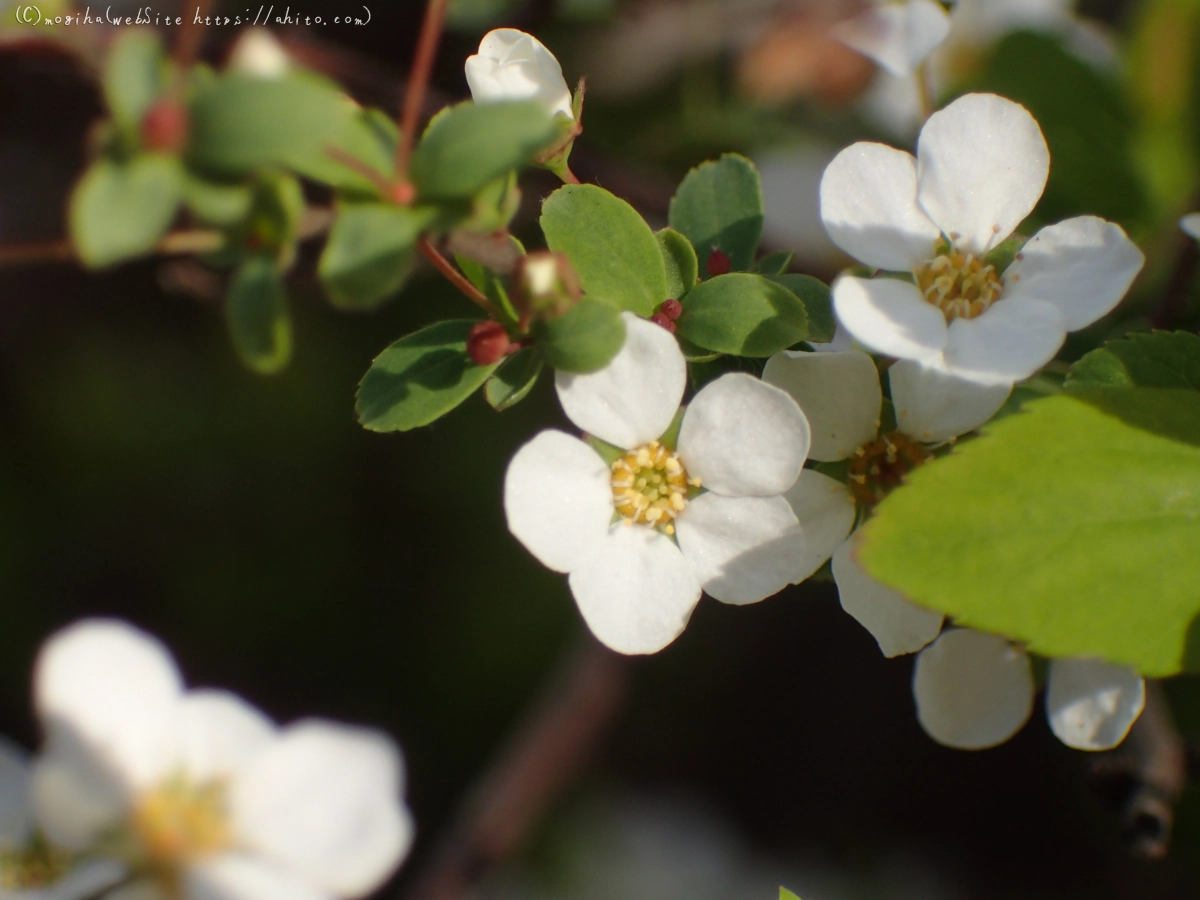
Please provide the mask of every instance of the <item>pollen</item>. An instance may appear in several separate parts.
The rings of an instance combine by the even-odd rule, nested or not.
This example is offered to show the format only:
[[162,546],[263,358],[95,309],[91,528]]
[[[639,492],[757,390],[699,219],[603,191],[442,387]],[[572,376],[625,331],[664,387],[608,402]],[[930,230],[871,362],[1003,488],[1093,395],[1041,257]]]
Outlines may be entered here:
[[679,458],[657,440],[644,446],[631,450],[616,460],[611,466],[613,498],[616,510],[627,525],[639,524],[654,528],[668,535],[674,535],[674,520],[687,506],[689,489],[701,486],[698,478],[690,479]]
[[856,502],[864,509],[870,509],[901,483],[908,473],[928,460],[931,454],[925,447],[902,433],[897,431],[878,438],[859,448],[851,459],[849,467],[849,488]]
[[995,268],[976,256],[950,249],[914,272],[917,285],[926,301],[939,308],[949,323],[957,318],[972,319],[982,314],[1002,295],[1003,285]]
[[142,795],[134,806],[133,830],[152,866],[161,870],[175,870],[188,861],[225,849],[231,842],[225,787],[220,782],[196,783],[182,776],[174,776]]

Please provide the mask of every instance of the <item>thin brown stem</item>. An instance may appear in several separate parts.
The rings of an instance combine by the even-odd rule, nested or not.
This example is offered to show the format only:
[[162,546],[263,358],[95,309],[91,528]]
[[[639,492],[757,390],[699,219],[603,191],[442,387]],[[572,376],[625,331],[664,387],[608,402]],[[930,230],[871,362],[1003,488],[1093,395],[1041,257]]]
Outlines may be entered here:
[[[68,239],[49,241],[0,245],[0,267],[69,262],[77,259],[75,249]],[[155,252],[164,255],[173,255],[208,252],[220,248],[224,239],[220,232],[205,230],[187,230],[170,233],[163,237],[155,248]]]
[[401,115],[400,128],[401,132],[397,149],[396,166],[397,178],[403,181],[407,178],[408,166],[423,105],[424,98],[442,31],[448,0],[428,0],[421,32],[410,72]]
[[417,248],[435,267],[446,278],[461,292],[490,316],[499,320],[500,317],[490,299],[455,268],[453,264],[435,248],[428,238],[423,236],[418,241]]
[[564,789],[596,747],[620,707],[627,683],[627,660],[604,648],[589,635],[582,646],[573,650],[551,678],[546,691],[516,731],[514,737],[470,795],[454,828],[436,851],[429,865],[406,896],[406,900],[462,900],[496,865],[513,855],[554,798]]
[[562,179],[565,184],[569,184],[576,185],[582,183],[569,167],[564,168]]
[[197,58],[203,39],[204,20],[210,13],[214,0],[197,0],[196,4],[191,8],[192,16],[185,15],[173,54],[181,78]]

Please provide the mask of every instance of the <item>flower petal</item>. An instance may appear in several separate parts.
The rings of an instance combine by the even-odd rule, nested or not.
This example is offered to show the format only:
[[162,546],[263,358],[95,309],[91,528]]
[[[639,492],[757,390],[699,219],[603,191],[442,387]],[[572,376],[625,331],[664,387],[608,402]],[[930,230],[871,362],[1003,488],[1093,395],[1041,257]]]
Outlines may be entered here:
[[188,693],[181,706],[178,730],[180,745],[179,757],[187,774],[197,782],[233,777],[270,743],[276,732],[274,724],[261,712],[232,693],[215,690],[197,690]]
[[889,368],[888,373],[891,393],[899,430],[918,441],[934,444],[943,442],[973,430],[989,420],[1004,404],[1011,392],[1011,384],[982,384],[951,375],[939,367],[902,359]]
[[583,431],[624,449],[632,449],[656,439],[667,430],[683,398],[687,377],[686,362],[674,337],[662,327],[626,312],[622,314],[626,329],[625,344],[610,363],[598,372],[587,374],[556,372],[555,381],[558,397],[566,415]]
[[332,900],[333,895],[265,861],[242,854],[227,853],[211,857],[192,866],[186,871],[184,895],[190,900]]
[[1041,229],[1023,248],[1005,274],[1005,298],[1031,297],[1053,305],[1062,313],[1066,331],[1074,331],[1083,328],[1110,312],[1125,295],[1144,263],[1144,255],[1118,225],[1094,216],[1080,216]]
[[878,433],[882,403],[882,394],[878,371],[871,357],[859,351],[850,350],[842,352],[804,352],[782,351],[768,360],[763,373],[763,381],[783,389],[796,401],[808,421],[812,435],[808,457],[820,461],[835,461],[847,458],[858,448],[874,439]]
[[918,141],[918,200],[924,211],[960,249],[975,253],[985,252],[1005,239],[1035,207],[1044,190],[1049,170],[1049,151],[1038,123],[1022,105],[992,94],[967,94],[935,113],[926,121]]
[[806,544],[803,564],[799,568],[802,573],[801,580],[807,579],[821,567],[843,543],[852,531],[857,515],[855,503],[846,485],[810,469],[804,469],[793,487],[784,495],[800,523],[803,530]]
[[939,230],[917,203],[916,161],[912,155],[877,143],[859,142],[840,152],[826,168],[820,184],[820,215],[831,240],[842,250],[867,265],[887,270],[910,271],[932,258],[935,246],[941,237]]
[[32,802],[34,817],[38,825],[53,844],[71,850],[86,850],[103,834],[109,831],[127,815],[131,800],[129,788],[124,779],[103,768],[93,756],[72,748],[51,750],[35,759],[32,775]]
[[395,742],[380,732],[311,719],[289,726],[264,750],[231,786],[231,804],[235,826],[244,847],[262,854],[313,887],[340,897],[357,897],[373,891],[392,873],[411,845],[413,828],[410,816],[402,801],[403,763]]
[[1034,692],[1034,681],[1028,657],[1023,650],[1001,637],[968,629],[950,629],[917,656],[913,682],[918,719],[929,736],[945,746],[970,750],[985,749],[1007,741],[1025,724],[1031,714]]
[[1046,707],[1052,731],[1065,744],[1075,749],[1093,751],[1110,749],[1121,743],[1143,710],[1145,699],[1145,683],[1134,669],[1093,659],[1057,659],[1051,661],[1047,683]]
[[916,605],[899,592],[880,582],[867,573],[855,559],[853,542],[848,540],[838,547],[832,558],[832,568],[842,608],[864,627],[876,640],[885,656],[889,658],[918,651],[937,637],[943,622],[942,614]]
[[32,770],[29,756],[24,750],[5,738],[0,738],[0,852],[11,849],[28,839],[32,826],[31,787]]
[[783,497],[728,497],[710,492],[691,500],[674,525],[682,554],[705,592],[721,602],[741,605],[760,601],[805,578],[805,535],[791,507]]
[[481,41],[478,54],[468,58],[465,65],[465,74],[475,102],[536,99],[552,114],[561,112],[573,119],[571,93],[563,77],[560,64],[554,55],[536,38],[516,29],[505,28],[492,30]]
[[678,439],[678,453],[690,477],[700,477],[703,486],[711,491],[730,496],[771,496],[781,494],[793,485],[805,461],[810,442],[810,426],[795,401],[785,392],[745,373],[729,373],[708,384],[693,398],[684,415]]
[[166,647],[153,637],[123,622],[93,619],[77,623],[53,635],[42,648],[34,670],[34,701],[51,745],[67,744],[93,757],[95,764],[137,786],[153,782],[170,767],[171,728],[182,693],[181,677]]
[[853,19],[839,24],[832,29],[832,34],[849,47],[872,59],[895,76],[910,76],[932,51],[945,40],[950,31],[950,18],[944,7],[932,0],[904,0],[904,2],[887,2],[871,8]]
[[605,536],[614,512],[610,470],[601,457],[582,441],[557,430],[545,430],[521,447],[510,462],[505,478],[504,504],[509,530],[541,562],[554,571],[567,572],[585,560]]
[[1186,234],[1195,239],[1200,240],[1200,213],[1191,213],[1182,217],[1180,221],[1180,227]]
[[925,301],[914,283],[892,278],[865,279],[843,275],[833,284],[833,300],[838,319],[854,339],[875,352],[900,358],[923,359],[937,357],[947,342],[947,328],[944,315],[938,308]]
[[701,588],[679,549],[669,538],[645,526],[619,524],[612,526],[605,541],[589,560],[569,573],[569,584],[579,610],[596,638],[615,651],[626,654],[651,654],[667,646],[683,631],[701,595]]
[[975,319],[956,319],[950,325],[944,356],[944,368],[948,373],[984,384],[1003,385],[1031,376],[1055,356],[1065,337],[1065,329],[1062,316],[1056,307],[1029,297],[1004,297]]

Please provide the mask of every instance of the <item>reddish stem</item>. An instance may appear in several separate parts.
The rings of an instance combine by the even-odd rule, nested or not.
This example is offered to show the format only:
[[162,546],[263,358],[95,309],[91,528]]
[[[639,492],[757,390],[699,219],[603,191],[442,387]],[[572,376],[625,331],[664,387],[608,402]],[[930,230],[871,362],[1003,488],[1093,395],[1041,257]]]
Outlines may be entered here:
[[452,263],[435,248],[428,238],[423,236],[419,240],[417,246],[419,250],[435,267],[446,278],[468,298],[490,316],[498,320],[500,318],[489,298],[475,287],[472,283],[455,268]]
[[562,178],[565,184],[569,184],[576,185],[582,183],[569,167],[564,167]]
[[442,30],[448,0],[428,0],[421,32],[409,76],[400,123],[401,132],[397,150],[396,165],[397,179],[406,180],[408,167],[416,132],[421,115],[424,99]]

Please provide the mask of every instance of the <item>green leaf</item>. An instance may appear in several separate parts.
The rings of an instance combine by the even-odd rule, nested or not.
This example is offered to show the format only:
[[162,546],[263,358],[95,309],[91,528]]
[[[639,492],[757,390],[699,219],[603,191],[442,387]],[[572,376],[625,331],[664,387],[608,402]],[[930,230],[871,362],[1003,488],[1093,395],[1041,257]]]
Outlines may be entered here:
[[552,320],[536,322],[533,329],[533,335],[546,361],[551,367],[568,372],[581,373],[593,372],[605,366],[622,347],[625,336],[625,329],[619,308],[607,301],[591,297],[584,297],[567,313]]
[[350,157],[388,183],[394,179],[398,127],[388,116],[378,109],[366,108],[357,111],[349,118],[340,134],[315,153],[295,161],[299,172],[308,178],[361,197],[378,197],[380,193],[377,183],[337,157]]
[[105,100],[115,120],[122,129],[134,135],[138,135],[143,116],[165,88],[167,69],[161,43],[153,32],[140,30],[123,34],[114,42],[104,63],[102,84]]
[[663,259],[667,278],[667,292],[670,299],[681,299],[698,281],[698,261],[693,247],[684,235],[668,227],[655,233]]
[[683,301],[683,312],[677,322],[677,335],[704,349],[741,356],[767,357],[806,339],[808,321],[804,303],[790,290],[764,277],[746,273],[733,273],[708,279],[693,289]]
[[266,375],[273,374],[283,369],[290,360],[292,349],[292,331],[282,277],[274,261],[257,255],[244,261],[236,271],[226,298],[226,317],[234,348],[245,365],[253,371]]
[[101,158],[88,169],[73,193],[68,213],[71,238],[82,261],[89,267],[98,268],[151,252],[170,226],[176,215],[183,188],[182,170],[176,157],[160,154],[143,154],[123,163]]
[[780,891],[780,896],[779,900],[800,900],[799,896],[781,886]]
[[875,577],[905,592],[911,599],[954,617],[961,624],[1007,635],[1045,656],[1093,656],[1136,667],[1147,677],[1200,669],[1200,648],[1193,633],[1200,599],[1200,447],[1170,437],[1200,440],[1200,395],[1193,391],[1122,387],[1027,402],[1022,412],[992,423],[982,436],[910,474],[907,484],[885,499],[863,530],[859,558]]
[[428,207],[398,207],[390,204],[371,202],[341,203],[318,266],[318,273],[334,306],[346,310],[372,310],[400,290],[410,271],[417,239],[436,215],[436,211]]
[[190,212],[205,224],[221,226],[234,224],[244,219],[250,212],[254,199],[252,186],[245,184],[228,184],[206,180],[187,173],[183,186],[183,199]]
[[803,301],[808,317],[808,335],[805,340],[812,342],[827,343],[833,339],[837,323],[832,304],[831,291],[829,286],[812,276],[800,274],[784,274],[770,277],[772,281],[785,287]]
[[356,411],[360,423],[369,430],[380,432],[405,431],[431,423],[458,406],[487,380],[497,366],[475,366],[467,352],[467,338],[475,320],[452,320],[435,323],[395,342],[376,358],[363,378],[356,396]]
[[498,411],[503,411],[517,404],[527,396],[534,386],[544,367],[544,362],[536,347],[525,347],[505,360],[488,380],[485,386],[485,396],[489,404]]
[[[519,318],[501,278],[481,263],[464,255],[456,254],[455,261],[468,280],[498,306],[514,324]],[[509,237],[519,247],[519,242]]]
[[464,199],[472,197],[488,184],[511,170],[527,164],[557,136],[558,126],[539,104],[530,101],[481,104],[463,103],[441,114],[432,122],[413,153],[410,171],[419,196],[424,199]]
[[789,251],[776,251],[765,256],[753,265],[752,271],[769,277],[782,275],[786,274],[794,258],[794,253]]
[[301,172],[323,165],[313,160],[328,160],[326,149],[341,144],[360,112],[356,104],[331,86],[312,78],[295,76],[279,79],[264,79],[231,72],[197,93],[192,104],[188,163],[199,171],[219,177],[236,177],[267,166],[285,166]]
[[632,206],[603,189],[592,185],[567,185],[553,192],[543,204],[540,224],[550,249],[567,255],[579,276],[584,291],[644,317],[650,316],[658,305],[670,296],[662,253],[654,233]]
[[1143,387],[1176,388],[1200,391],[1200,337],[1192,333],[1156,331],[1107,342],[1104,347],[1088,353],[1071,367],[1064,386],[1067,390],[1076,391],[1099,387]]
[[719,249],[728,255],[734,270],[744,271],[751,267],[761,237],[764,213],[760,178],[752,162],[738,154],[725,154],[719,160],[706,162],[691,170],[681,183],[669,206],[669,225],[691,239],[700,260],[706,260],[713,249]]

